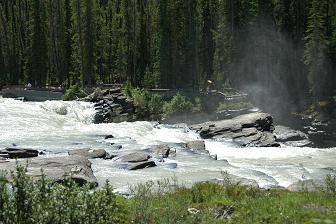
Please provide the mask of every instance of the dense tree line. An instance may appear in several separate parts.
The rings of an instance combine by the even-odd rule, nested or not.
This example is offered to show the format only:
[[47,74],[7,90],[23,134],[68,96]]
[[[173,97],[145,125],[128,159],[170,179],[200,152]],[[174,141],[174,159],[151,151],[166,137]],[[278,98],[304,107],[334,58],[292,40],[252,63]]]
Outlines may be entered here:
[[291,100],[297,101],[308,94],[319,100],[335,95],[336,72],[336,0],[275,0],[269,1],[253,0],[70,0],[0,0],[0,85],[9,84],[24,84],[29,82],[36,86],[55,85],[69,86],[76,83],[84,86],[99,83],[123,83],[129,80],[133,85],[143,87],[182,88],[203,89],[207,80],[214,80],[218,86],[233,86],[251,93],[277,92],[276,96],[288,95]]

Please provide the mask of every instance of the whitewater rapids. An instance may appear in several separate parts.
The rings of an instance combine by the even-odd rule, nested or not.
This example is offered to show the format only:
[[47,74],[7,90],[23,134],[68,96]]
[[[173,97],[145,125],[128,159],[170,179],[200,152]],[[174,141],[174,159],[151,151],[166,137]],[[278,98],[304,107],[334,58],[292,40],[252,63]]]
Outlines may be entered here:
[[[148,149],[150,145],[168,144],[175,148],[177,152],[175,158],[170,158],[163,162],[156,161],[158,167],[134,171],[129,171],[115,165],[114,161],[98,159],[91,160],[94,173],[101,185],[108,179],[117,190],[123,191],[131,185],[148,181],[174,177],[181,183],[186,185],[201,181],[223,177],[221,171],[226,171],[231,174],[256,181],[260,187],[275,186],[286,187],[299,180],[312,179],[322,179],[327,174],[336,172],[336,149],[302,148],[285,147],[277,148],[238,148],[230,142],[224,142],[206,141],[206,149],[213,155],[217,154],[218,162],[206,156],[194,154],[180,147],[179,143],[200,139],[197,134],[182,126],[178,127],[162,125],[152,122],[142,122],[111,124],[93,124],[92,122],[95,111],[92,104],[83,102],[68,102],[58,101],[36,102],[23,102],[11,99],[0,98],[0,148],[10,147],[14,146],[31,148],[46,151],[46,157],[57,156],[65,156],[69,150],[92,147],[105,149],[109,153],[122,153]],[[109,140],[103,139],[107,135],[112,135],[116,137]],[[122,145],[122,149],[116,149],[115,144]]]

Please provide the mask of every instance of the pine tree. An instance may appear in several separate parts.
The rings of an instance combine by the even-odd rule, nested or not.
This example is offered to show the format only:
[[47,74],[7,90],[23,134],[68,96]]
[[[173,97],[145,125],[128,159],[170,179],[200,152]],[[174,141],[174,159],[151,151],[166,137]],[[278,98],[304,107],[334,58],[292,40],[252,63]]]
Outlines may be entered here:
[[306,43],[305,46],[304,58],[305,62],[309,69],[309,73],[308,78],[310,85],[311,91],[316,100],[323,98],[326,94],[326,90],[324,87],[326,86],[327,78],[326,68],[327,64],[326,59],[326,54],[327,40],[325,36],[326,29],[325,26],[325,14],[326,4],[324,1],[312,0],[309,10],[308,25],[305,38]]
[[30,33],[31,42],[29,51],[29,55],[27,63],[27,75],[26,80],[34,85],[38,87],[43,87],[46,85],[48,69],[48,53],[46,31],[46,8],[43,0],[32,0],[32,10],[30,26],[30,30],[31,34]]

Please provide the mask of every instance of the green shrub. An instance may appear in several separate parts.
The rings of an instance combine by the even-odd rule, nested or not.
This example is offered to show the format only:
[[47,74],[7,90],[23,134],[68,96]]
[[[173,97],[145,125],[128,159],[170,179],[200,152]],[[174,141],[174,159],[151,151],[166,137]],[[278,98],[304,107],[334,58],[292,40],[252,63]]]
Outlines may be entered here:
[[139,119],[151,119],[155,120],[160,119],[162,114],[162,110],[163,100],[161,96],[156,94],[151,95],[148,91],[143,89],[136,88],[130,90],[130,94],[133,101],[136,109],[136,113]]
[[63,98],[65,101],[69,101],[76,100],[76,99],[85,97],[86,95],[79,86],[79,85],[75,84],[77,85],[74,85],[70,86],[70,88],[66,90],[66,91]]
[[193,112],[195,107],[193,103],[184,96],[179,93],[176,93],[178,94],[174,96],[171,101],[165,103],[163,107],[164,114],[169,117],[169,116],[186,113]]
[[103,188],[92,191],[89,186],[82,187],[78,186],[75,182],[70,179],[65,180],[62,184],[56,183],[46,180],[43,175],[39,180],[34,181],[26,175],[26,169],[22,167],[18,167],[16,173],[12,174],[13,182],[9,182],[2,176],[0,179],[0,223],[40,224],[47,223],[103,223],[128,223],[126,214],[125,203],[119,200],[113,192],[112,186],[107,183]]

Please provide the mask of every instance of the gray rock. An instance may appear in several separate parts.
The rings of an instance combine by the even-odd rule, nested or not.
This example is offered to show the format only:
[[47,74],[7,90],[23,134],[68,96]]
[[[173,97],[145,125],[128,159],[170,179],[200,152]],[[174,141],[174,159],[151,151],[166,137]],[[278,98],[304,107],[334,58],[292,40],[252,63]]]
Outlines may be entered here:
[[[61,182],[65,180],[65,178],[70,177],[74,180],[81,185],[87,184],[91,184],[97,187],[97,180],[93,174],[91,167],[91,162],[86,158],[82,156],[67,156],[63,157],[43,158],[22,159],[18,160],[18,163],[23,166],[27,166],[27,175],[34,179],[41,178],[41,169],[43,170],[43,174],[47,177],[46,178],[55,182]],[[7,173],[7,178],[11,181],[11,172],[16,170],[16,161],[11,160],[10,162],[0,163],[0,171],[3,171]]]
[[139,152],[135,152],[133,153],[127,154],[120,157],[119,160],[122,162],[127,162],[134,163],[148,161],[148,160],[150,157],[150,155],[145,153]]
[[272,116],[266,113],[252,113],[248,114],[239,116],[232,119],[217,121],[213,121],[200,124],[191,126],[191,129],[198,131],[200,133],[201,137],[206,139],[220,136],[228,132],[232,132],[236,133],[240,131],[244,128],[255,128],[261,131],[271,131],[273,124],[273,120]]
[[170,147],[166,145],[157,145],[159,146],[155,146],[150,150],[154,151],[157,156],[161,158],[168,158],[169,156],[170,151]]
[[27,158],[38,157],[39,153],[37,150],[30,149],[16,148],[5,148],[7,149],[0,150],[0,157],[12,159],[19,158]]
[[89,159],[104,158],[105,158],[107,154],[105,150],[103,149],[93,149],[87,148],[89,149],[78,149],[72,150],[67,153],[71,156],[77,155],[75,156],[81,156],[85,157]]
[[205,143],[203,140],[196,140],[198,141],[193,141],[187,142],[186,147],[190,150],[196,153],[201,154],[208,154],[210,153],[206,150]]
[[300,131],[291,129],[291,128],[283,126],[275,126],[274,135],[275,133],[276,139],[279,143],[280,142],[297,141],[306,140],[308,139],[308,135]]
[[239,116],[232,119],[217,121],[213,121],[191,126],[191,129],[195,130],[200,133],[200,137],[207,139],[211,138],[216,139],[233,139],[234,142],[241,146],[258,147],[277,147],[281,145],[275,141],[276,139],[272,132],[274,128],[273,125],[273,120],[272,116],[266,113],[252,113]]
[[145,162],[140,162],[132,163],[128,164],[127,169],[130,170],[135,170],[147,168],[151,167],[155,167],[156,165],[154,161],[143,161]]

